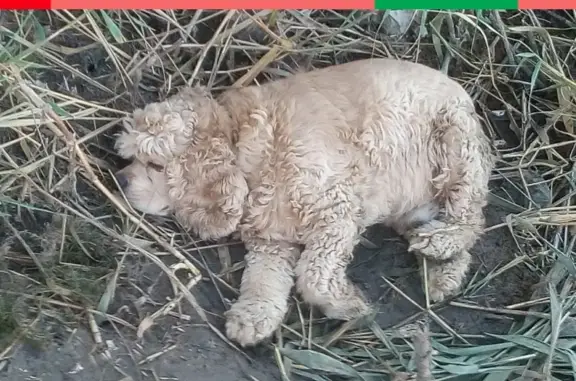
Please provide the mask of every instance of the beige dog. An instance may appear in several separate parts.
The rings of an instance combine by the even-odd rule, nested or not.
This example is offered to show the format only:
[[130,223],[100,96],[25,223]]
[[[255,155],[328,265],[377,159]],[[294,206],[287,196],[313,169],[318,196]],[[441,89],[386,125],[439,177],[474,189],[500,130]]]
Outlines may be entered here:
[[380,222],[393,227],[409,241],[410,250],[428,258],[428,292],[436,302],[457,291],[470,264],[469,251],[484,227],[483,211],[493,162],[488,141],[475,114],[473,102],[461,86],[436,70],[414,63],[373,58],[301,74],[260,86],[228,90],[215,100],[201,88],[188,88],[164,102],[150,104],[135,112],[116,144],[121,155],[134,161],[116,175],[129,202],[142,212],[159,215],[174,213],[182,224],[192,229],[203,239],[216,239],[238,231],[248,250],[239,299],[227,313],[227,335],[242,345],[252,345],[271,335],[287,313],[289,295],[294,284],[307,302],[319,307],[328,318],[350,320],[371,310],[358,290],[345,273],[360,233],[368,226]]

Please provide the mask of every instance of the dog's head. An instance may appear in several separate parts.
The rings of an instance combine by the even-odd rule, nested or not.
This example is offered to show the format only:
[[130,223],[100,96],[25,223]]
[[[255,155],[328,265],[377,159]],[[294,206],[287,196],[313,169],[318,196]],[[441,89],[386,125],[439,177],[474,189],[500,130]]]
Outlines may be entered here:
[[148,214],[159,215],[165,215],[171,212],[173,207],[168,190],[168,168],[181,155],[191,143],[196,129],[201,122],[203,108],[209,100],[208,95],[203,88],[187,88],[165,101],[149,104],[143,109],[138,109],[134,111],[131,117],[124,120],[124,130],[118,137],[115,146],[121,157],[131,160],[131,164],[116,173],[117,182],[134,208]]
[[247,193],[247,185],[235,166],[232,144],[227,133],[230,124],[228,116],[203,88],[187,88],[164,102],[148,104],[144,109],[136,110],[124,125],[125,130],[116,140],[116,148],[121,156],[132,161],[130,165],[117,172],[115,176],[127,199],[134,208],[147,214],[166,215],[173,213],[185,225],[194,229],[204,239],[219,237],[232,233],[242,214],[242,204]]

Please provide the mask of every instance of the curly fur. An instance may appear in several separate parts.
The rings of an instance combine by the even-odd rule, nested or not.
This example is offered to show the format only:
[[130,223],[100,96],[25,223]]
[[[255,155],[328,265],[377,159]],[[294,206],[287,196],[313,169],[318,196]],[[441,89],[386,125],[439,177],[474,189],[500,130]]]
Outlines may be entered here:
[[284,319],[292,286],[296,287],[306,301],[321,308],[326,316],[336,319],[352,319],[371,311],[361,292],[347,279],[346,270],[361,231],[378,221],[393,227],[409,241],[411,251],[428,258],[428,289],[433,300],[442,300],[459,289],[470,263],[469,251],[483,229],[488,180],[493,164],[488,141],[475,114],[473,102],[461,86],[436,70],[415,63],[375,58],[300,74],[261,86],[227,90],[215,100],[204,90],[188,89],[165,101],[148,105],[144,110],[137,110],[116,145],[122,155],[135,160],[117,175],[127,178],[123,191],[135,208],[150,214],[174,213],[181,222],[205,239],[215,239],[238,231],[248,250],[239,299],[227,313],[227,335],[242,345],[252,345],[270,336]]

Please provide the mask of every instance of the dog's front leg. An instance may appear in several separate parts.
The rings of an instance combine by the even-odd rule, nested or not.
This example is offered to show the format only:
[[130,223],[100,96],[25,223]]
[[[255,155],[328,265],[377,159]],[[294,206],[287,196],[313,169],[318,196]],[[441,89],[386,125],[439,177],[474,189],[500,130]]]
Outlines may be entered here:
[[346,270],[353,257],[353,249],[358,240],[357,228],[353,221],[349,221],[344,217],[332,220],[328,226],[319,228],[307,237],[305,248],[296,266],[297,288],[307,303],[320,307],[325,316],[332,319],[349,320],[369,313],[371,309],[360,291],[346,275]]
[[294,284],[294,267],[300,253],[299,248],[295,245],[283,242],[258,241],[245,241],[248,252],[245,258],[246,266],[242,276],[239,298],[226,313],[226,332],[228,337],[243,346],[255,345],[262,340],[268,338],[281,323],[288,309],[288,300],[291,289]]

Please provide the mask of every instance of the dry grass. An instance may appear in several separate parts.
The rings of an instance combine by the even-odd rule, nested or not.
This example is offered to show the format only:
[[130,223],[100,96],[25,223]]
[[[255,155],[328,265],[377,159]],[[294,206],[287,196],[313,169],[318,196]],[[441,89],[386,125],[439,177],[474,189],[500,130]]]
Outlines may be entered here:
[[[491,202],[509,211],[507,220],[488,229],[509,229],[517,244],[516,259],[495,269],[485,278],[474,277],[451,306],[519,318],[507,335],[460,335],[435,313],[442,305],[420,305],[421,312],[387,331],[373,323],[349,322],[325,334],[323,320],[311,318],[296,308],[295,317],[279,330],[274,352],[284,380],[294,373],[311,380],[327,380],[333,375],[356,380],[406,379],[415,373],[418,379],[546,380],[569,379],[576,371],[574,299],[574,227],[576,223],[574,158],[576,98],[576,11],[545,12],[425,12],[413,18],[414,28],[400,39],[385,34],[388,13],[316,11],[194,11],[52,12],[2,12],[0,26],[0,193],[1,248],[0,329],[3,338],[0,359],[8,355],[14,343],[24,337],[40,340],[49,336],[51,325],[89,323],[98,343],[98,323],[108,320],[143,334],[157,318],[170,314],[182,303],[190,303],[202,319],[224,339],[197,304],[190,290],[206,273],[219,291],[235,292],[228,274],[243,267],[230,263],[226,242],[211,247],[223,263],[224,270],[216,275],[195,254],[201,245],[172,222],[144,219],[117,197],[111,174],[118,162],[111,147],[117,124],[132,108],[165,96],[184,84],[203,83],[215,91],[286,76],[298,69],[308,69],[359,58],[388,56],[422,62],[442,69],[461,82],[474,97],[500,152],[500,161],[493,180],[501,191],[492,195]],[[113,315],[116,291],[127,278],[128,263],[139,257],[157,264],[171,280],[175,294],[170,302],[136,326]],[[525,266],[543,279],[529,300],[516,305],[487,308],[465,298],[516,266]],[[424,317],[438,323],[442,330],[430,334],[412,323]],[[391,287],[403,297],[408,297],[391,282]]]

